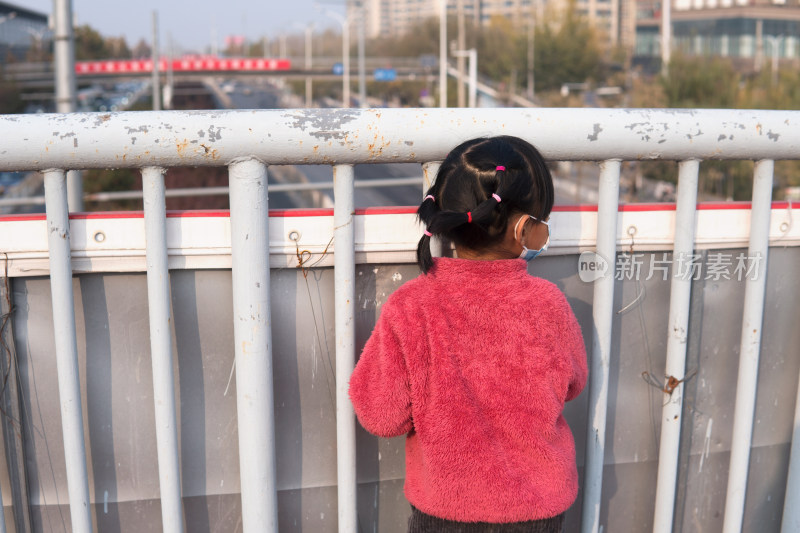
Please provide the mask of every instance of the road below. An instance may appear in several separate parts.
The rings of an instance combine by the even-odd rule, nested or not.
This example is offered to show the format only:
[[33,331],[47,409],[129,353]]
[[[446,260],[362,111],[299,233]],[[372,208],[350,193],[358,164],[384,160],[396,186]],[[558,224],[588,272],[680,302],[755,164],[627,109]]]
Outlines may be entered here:
[[[364,188],[356,188],[354,202],[356,208],[383,206],[419,205],[422,197],[422,185],[418,186],[403,186]],[[412,163],[404,164],[364,164],[355,166],[355,178],[357,182],[367,182],[371,180],[387,178],[404,178],[417,177],[422,179],[422,170],[421,165]],[[331,166],[321,165],[299,165],[295,167],[306,176],[310,183],[333,182],[333,170]],[[333,201],[333,191],[329,189],[321,191]]]

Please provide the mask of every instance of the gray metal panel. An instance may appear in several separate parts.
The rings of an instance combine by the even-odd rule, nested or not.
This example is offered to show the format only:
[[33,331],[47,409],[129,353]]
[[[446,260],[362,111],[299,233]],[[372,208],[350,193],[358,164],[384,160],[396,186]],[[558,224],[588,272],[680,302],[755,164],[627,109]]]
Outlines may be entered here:
[[11,316],[12,316],[11,284],[9,277],[0,277],[0,378],[2,385],[0,389],[0,405],[2,420],[0,436],[5,453],[0,456],[4,458],[0,467],[0,486],[2,497],[0,503],[3,507],[3,524],[6,532],[26,531],[29,526],[28,509],[23,495],[27,488],[24,471],[20,466],[22,462],[22,442],[19,425],[20,416],[16,375],[17,370],[15,358],[15,342],[13,336]]
[[[86,436],[95,522],[100,531],[160,531],[160,520],[145,275],[93,274],[74,278],[79,351],[87,424]],[[280,531],[336,532],[336,465],[334,405],[333,270],[282,269],[271,272],[274,371]],[[171,277],[184,501],[187,532],[241,531],[235,381],[229,383],[233,354],[230,271],[173,271]],[[616,281],[615,312],[634,301],[644,287],[644,297],[614,319],[606,451],[600,521],[606,531],[646,531],[651,528],[662,394],[640,377],[645,369],[663,380],[669,283],[656,276],[638,286],[634,281]],[[738,281],[694,281],[687,367],[699,372],[687,382],[675,528],[679,531],[721,531],[727,474],[744,284]],[[756,420],[744,525],[744,531],[778,531],[781,514],[800,356],[799,308],[800,281],[787,275],[800,259],[798,248],[771,248]],[[34,531],[70,530],[53,345],[49,281],[45,278],[15,278],[13,285],[15,338],[20,362],[23,417]],[[409,507],[401,491],[405,471],[403,438],[376,439],[359,428],[357,436],[359,530],[397,533],[405,531]],[[418,272],[416,265],[359,265],[356,278],[357,351],[363,346],[388,295]],[[544,256],[531,263],[530,271],[556,283],[565,292],[588,338],[591,322],[592,287],[576,276],[577,256]],[[588,395],[583,394],[567,406],[565,415],[576,438],[576,456],[582,470]],[[567,515],[567,531],[575,531],[580,525],[580,498]]]

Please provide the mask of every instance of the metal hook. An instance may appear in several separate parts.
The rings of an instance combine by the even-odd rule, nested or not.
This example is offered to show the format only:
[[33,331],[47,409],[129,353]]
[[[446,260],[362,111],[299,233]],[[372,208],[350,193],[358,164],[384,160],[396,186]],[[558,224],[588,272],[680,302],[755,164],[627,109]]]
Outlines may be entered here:
[[[637,287],[638,293],[634,300],[619,309],[616,314],[622,314],[631,308],[639,302],[645,297],[646,289],[639,279],[637,271],[636,279],[635,279]],[[631,240],[628,253],[632,256],[634,255],[634,237],[637,232],[637,228],[634,224],[627,228],[626,233],[630,236]]]

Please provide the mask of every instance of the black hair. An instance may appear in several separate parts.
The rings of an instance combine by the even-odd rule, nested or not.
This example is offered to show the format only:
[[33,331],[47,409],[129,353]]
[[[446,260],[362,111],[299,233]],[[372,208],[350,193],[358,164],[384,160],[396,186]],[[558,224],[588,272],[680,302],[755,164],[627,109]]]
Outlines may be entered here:
[[[541,221],[548,217],[554,202],[554,192],[552,178],[543,157],[533,145],[512,135],[467,140],[451,151],[441,165],[434,184],[426,193],[426,198],[417,210],[418,217],[427,227],[427,232],[444,237],[461,247],[478,250],[494,246],[503,240],[511,216],[517,213],[531,214]],[[426,234],[420,239],[417,250],[417,260],[422,271],[426,274],[433,264],[430,248],[431,237]],[[501,197],[499,202],[492,194]]]

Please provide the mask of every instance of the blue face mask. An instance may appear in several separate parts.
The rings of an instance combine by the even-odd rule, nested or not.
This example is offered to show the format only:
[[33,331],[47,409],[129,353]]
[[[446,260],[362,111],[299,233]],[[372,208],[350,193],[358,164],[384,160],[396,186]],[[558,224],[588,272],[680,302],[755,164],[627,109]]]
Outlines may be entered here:
[[[522,245],[522,252],[519,257],[527,261],[531,261],[547,249],[550,239],[550,229],[549,222],[544,220],[540,221],[535,217],[529,215],[527,216],[535,221],[539,221],[547,226],[548,234],[547,240],[540,249],[528,249],[522,242],[522,236],[520,233],[520,242]],[[521,222],[526,221],[526,217],[522,216],[515,225],[515,236],[520,223]]]

